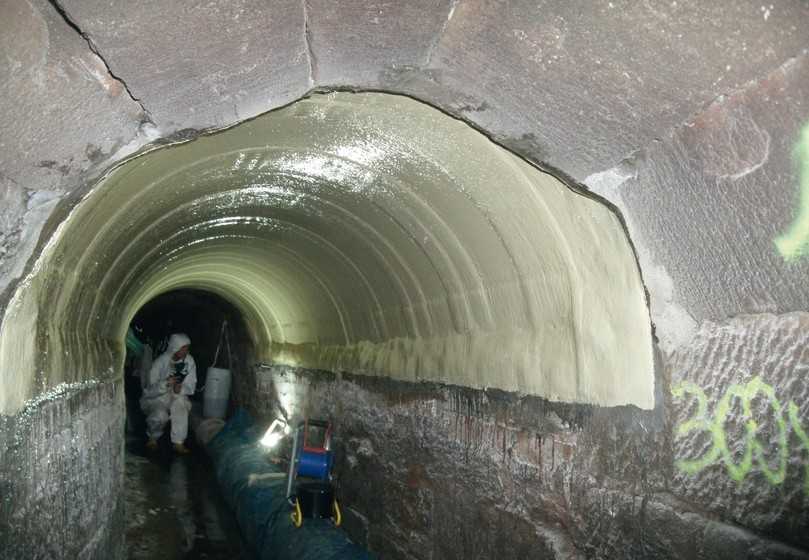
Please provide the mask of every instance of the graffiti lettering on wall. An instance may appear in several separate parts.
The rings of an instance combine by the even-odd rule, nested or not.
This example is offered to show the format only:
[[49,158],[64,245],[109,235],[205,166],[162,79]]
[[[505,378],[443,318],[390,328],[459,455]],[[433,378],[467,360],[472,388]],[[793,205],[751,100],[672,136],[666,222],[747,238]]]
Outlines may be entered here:
[[802,129],[799,140],[795,147],[794,156],[798,166],[799,184],[799,197],[797,214],[786,232],[775,239],[776,248],[786,261],[792,261],[804,256],[809,256],[809,122]]
[[[694,432],[705,432],[711,436],[711,448],[699,458],[675,460],[676,467],[687,474],[695,474],[718,461],[724,463],[729,476],[740,483],[755,465],[770,483],[779,484],[784,481],[790,454],[789,443],[789,427],[796,435],[802,448],[809,453],[809,435],[800,420],[798,406],[791,401],[784,406],[778,399],[773,388],[756,376],[743,385],[735,384],[729,386],[714,408],[712,417],[709,412],[708,399],[702,388],[690,381],[683,381],[672,388],[672,393],[675,398],[683,400],[690,396],[696,399],[696,410],[692,417],[678,425],[674,435],[679,438]],[[736,445],[729,446],[725,427],[728,415],[734,405],[734,399],[738,399],[743,413],[743,451],[740,457],[730,449],[740,447]],[[752,410],[754,399],[760,395],[771,409],[774,422],[775,437],[762,441],[757,437],[759,425]],[[809,495],[809,459],[805,463],[804,490]]]

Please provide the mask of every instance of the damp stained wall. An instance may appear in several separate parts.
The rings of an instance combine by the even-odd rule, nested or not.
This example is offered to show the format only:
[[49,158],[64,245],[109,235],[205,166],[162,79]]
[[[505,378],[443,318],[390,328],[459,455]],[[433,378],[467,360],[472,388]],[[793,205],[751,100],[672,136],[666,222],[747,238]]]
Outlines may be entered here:
[[[89,372],[119,369],[121,339],[135,311],[157,295],[180,288],[208,290],[227,299],[244,314],[259,360],[414,381],[437,381],[479,388],[491,387],[564,401],[654,407],[651,325],[636,260],[617,215],[599,200],[576,192],[496,145],[465,124],[411,99],[383,94],[337,93],[312,97],[229,130],[142,155],[112,171],[82,202],[62,225],[8,310],[0,334],[0,370],[4,388],[3,409],[9,413],[35,394],[32,369],[45,372],[36,382],[48,386],[80,380]],[[37,346],[31,345],[31,330],[38,333]]]
[[[795,383],[787,392],[777,378],[785,373],[773,364],[760,374],[777,388],[774,395],[765,388],[759,398],[739,396],[749,409],[745,415],[728,409],[721,419],[724,448],[730,448],[730,462],[716,456],[696,474],[682,469],[683,461],[708,458],[717,440],[703,432],[719,429],[712,418],[703,418],[690,397],[652,410],[564,403],[496,390],[478,390],[436,383],[412,383],[274,365],[258,367],[235,380],[235,399],[266,426],[276,417],[333,419],[336,456],[335,477],[346,529],[352,538],[386,559],[650,558],[661,559],[804,559],[809,557],[809,495],[806,491],[805,438],[778,421],[773,408],[790,398],[801,405],[795,416],[805,417],[806,383]],[[777,335],[753,341],[743,331],[754,332],[751,321],[739,321],[734,332],[717,339],[702,334],[699,344],[719,351],[748,346],[746,361],[756,363],[781,345],[791,348],[804,342],[798,315]],[[735,368],[727,367],[720,377],[708,382],[706,407],[713,418],[720,392]],[[717,366],[696,363],[693,356],[682,356],[678,363],[703,372]],[[762,461],[782,477],[776,484],[762,473]],[[759,425],[753,441],[744,440],[751,419]],[[751,468],[740,458],[746,448],[754,458]],[[699,419],[686,434],[681,428],[694,416]],[[729,463],[738,464],[736,477],[728,476]],[[778,456],[786,457],[780,470]]]

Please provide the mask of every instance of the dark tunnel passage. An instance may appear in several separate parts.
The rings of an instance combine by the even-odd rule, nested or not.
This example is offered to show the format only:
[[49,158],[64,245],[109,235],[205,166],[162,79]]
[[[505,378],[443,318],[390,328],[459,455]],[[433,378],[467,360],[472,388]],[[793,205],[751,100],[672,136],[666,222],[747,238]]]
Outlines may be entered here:
[[186,442],[192,453],[186,456],[174,456],[169,442],[170,422],[156,449],[148,449],[144,444],[147,439],[146,416],[140,404],[149,370],[154,359],[166,350],[170,335],[183,332],[190,338],[197,371],[196,391],[190,397],[192,422],[197,426],[204,414],[204,402],[208,368],[218,366],[237,376],[243,375],[253,351],[239,311],[221,297],[201,290],[175,290],[160,295],[146,303],[133,317],[126,337],[126,357],[123,368],[126,409],[125,493],[127,557],[131,560],[198,558],[229,560],[250,557],[238,529],[237,522],[218,490],[213,466],[195,439],[193,428]]
[[[414,0],[400,3],[214,1],[190,5],[61,0],[0,3],[0,262],[0,558],[306,558],[309,525],[297,530],[285,500],[270,516],[253,497],[277,501],[290,437],[272,452],[257,440],[272,422],[327,418],[333,427],[333,485],[342,508],[341,527],[325,526],[319,537],[377,558],[402,560],[568,558],[809,559],[809,71],[809,4],[796,0],[770,5],[750,2]],[[188,455],[180,454],[164,432],[157,450],[147,450],[138,353],[147,344],[157,355],[174,332],[188,333],[200,380],[189,416]],[[231,384],[226,421],[202,416],[206,370],[225,361],[220,341],[225,324]]]
[[227,369],[229,378],[243,376],[250,366],[255,351],[239,311],[220,296],[200,290],[182,289],[164,293],[151,300],[138,310],[131,321],[125,339],[125,358],[123,368],[124,385],[127,408],[127,434],[143,438],[146,430],[145,417],[139,403],[149,379],[149,371],[155,359],[167,350],[171,334],[181,333],[189,337],[191,344],[190,352],[195,362],[195,390],[190,396],[191,402],[198,408],[197,415],[202,413],[203,398],[209,368]]
[[[250,342],[241,316],[235,307],[222,298],[214,294],[198,290],[174,290],[155,297],[140,308],[130,322],[130,326],[142,342],[148,342],[153,348],[163,348],[163,343],[172,333],[179,332],[186,333],[193,341],[195,358],[202,373],[209,367],[214,365],[214,358],[222,336],[223,323],[227,324],[231,348],[231,368],[236,369],[245,367],[254,351],[252,347],[244,344]],[[218,361],[221,365],[228,366],[227,348],[222,341],[220,351],[222,359]],[[243,346],[236,346],[240,341]]]

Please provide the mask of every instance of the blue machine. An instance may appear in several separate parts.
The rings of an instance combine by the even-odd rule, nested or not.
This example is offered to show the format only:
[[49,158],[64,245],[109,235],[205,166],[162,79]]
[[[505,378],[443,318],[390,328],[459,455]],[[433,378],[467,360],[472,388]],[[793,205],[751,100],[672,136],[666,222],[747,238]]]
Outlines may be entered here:
[[298,460],[297,475],[301,477],[307,477],[324,481],[329,480],[333,461],[333,454],[329,451],[322,453],[304,450],[300,454]]
[[[304,518],[332,518],[337,527],[341,522],[341,512],[331,483],[334,454],[331,450],[331,439],[332,427],[328,421],[307,420],[300,423],[295,431],[287,481],[287,498],[293,509],[291,517],[295,527],[301,527]],[[299,482],[299,478],[308,480]]]

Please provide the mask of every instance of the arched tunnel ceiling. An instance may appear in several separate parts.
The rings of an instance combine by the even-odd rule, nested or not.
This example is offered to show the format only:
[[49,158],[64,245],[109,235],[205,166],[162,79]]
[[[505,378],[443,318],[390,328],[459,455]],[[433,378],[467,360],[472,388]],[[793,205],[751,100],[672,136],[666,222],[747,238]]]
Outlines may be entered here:
[[0,140],[0,308],[4,308],[57,224],[92,180],[134,151],[158,138],[191,137],[204,129],[227,126],[288,103],[316,89],[343,88],[380,90],[408,94],[469,121],[527,159],[560,171],[613,202],[622,212],[644,273],[661,350],[667,355],[687,343],[702,323],[750,313],[784,313],[809,307],[805,283],[809,258],[785,260],[774,244],[800,214],[796,206],[797,167],[791,154],[802,127],[809,121],[809,45],[805,31],[809,17],[809,3],[790,0],[771,6],[748,0],[718,3],[595,1],[589,2],[422,0],[394,3],[295,1],[218,0],[190,5],[91,0],[29,1],[0,4],[1,42],[5,56],[0,62],[0,97],[9,100],[0,117],[13,142]]
[[[560,400],[615,405],[629,403],[648,408],[654,405],[651,327],[637,264],[620,221],[604,204],[575,192],[496,145],[466,125],[411,99],[383,94],[342,94],[317,95],[223,132],[140,156],[114,170],[83,200],[46,249],[26,287],[8,309],[0,342],[0,371],[8,390],[2,407],[8,409],[31,395],[34,382],[7,373],[31,370],[49,373],[36,384],[78,380],[116,365],[125,328],[137,309],[156,295],[178,288],[204,289],[225,297],[243,313],[260,359],[303,366],[523,392]],[[33,327],[37,334],[38,353],[30,336]]]

